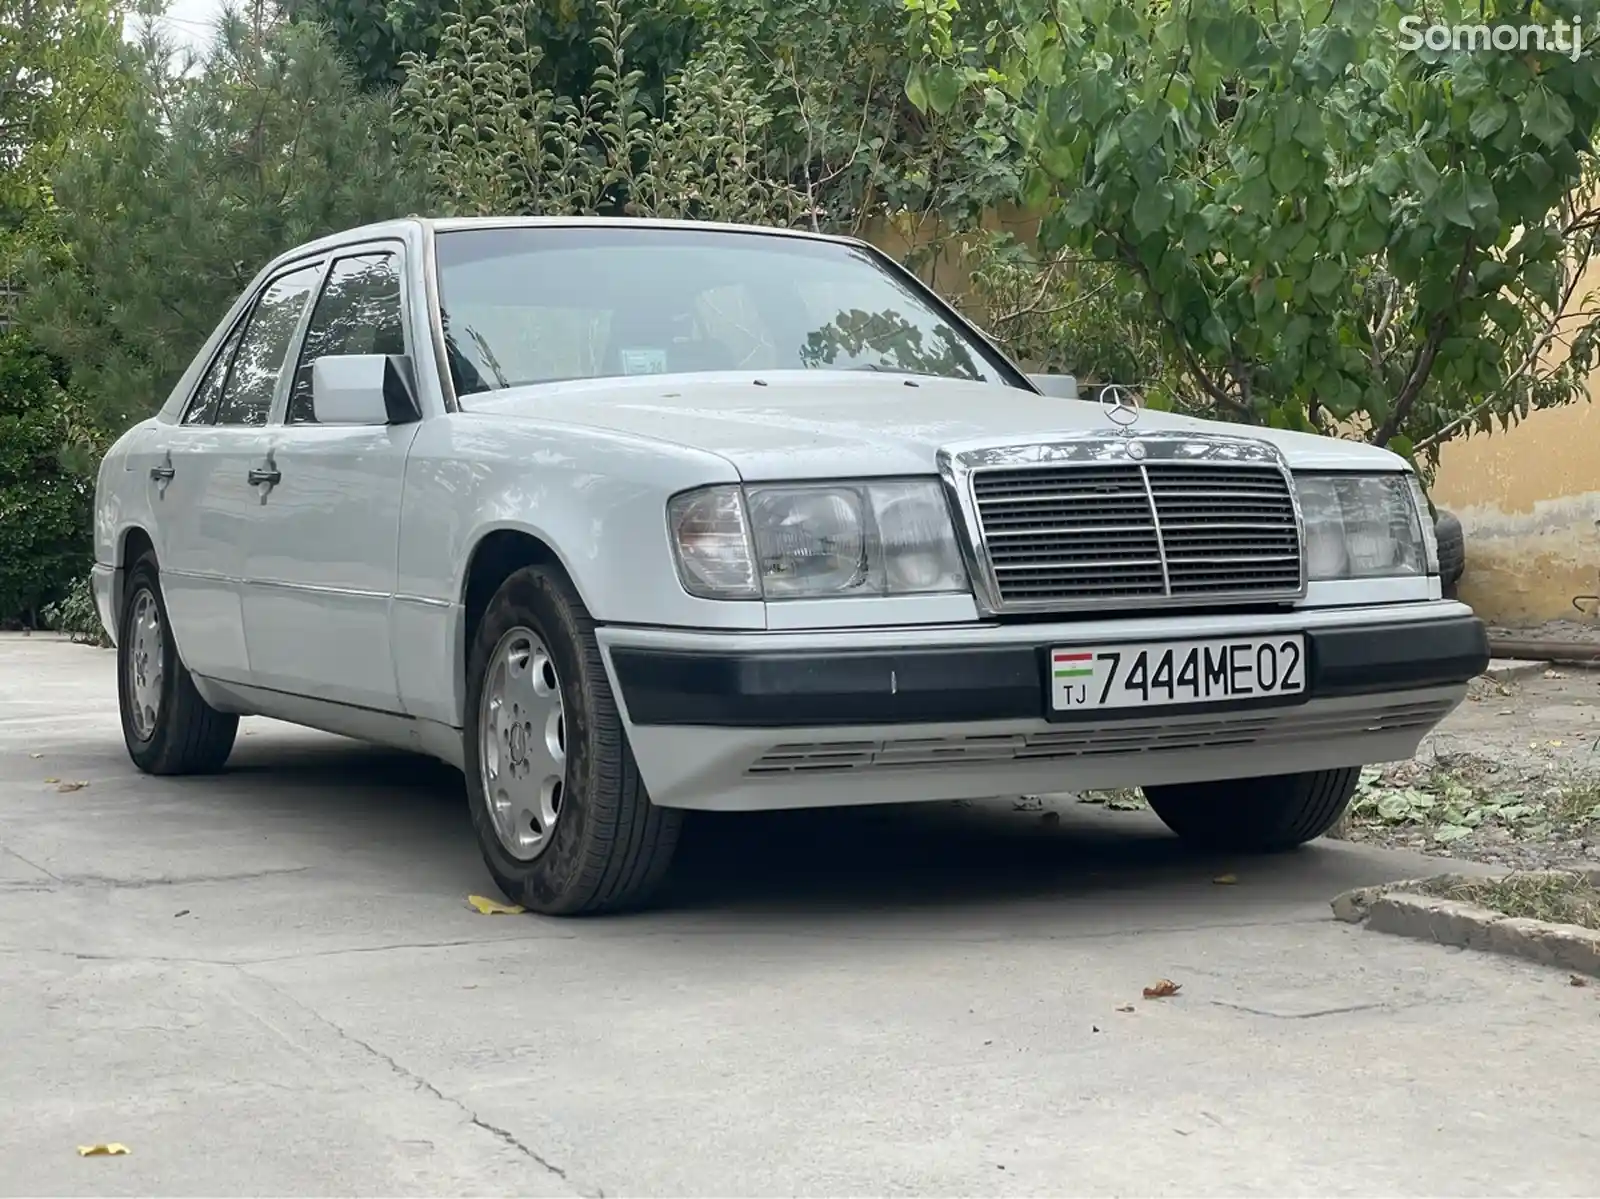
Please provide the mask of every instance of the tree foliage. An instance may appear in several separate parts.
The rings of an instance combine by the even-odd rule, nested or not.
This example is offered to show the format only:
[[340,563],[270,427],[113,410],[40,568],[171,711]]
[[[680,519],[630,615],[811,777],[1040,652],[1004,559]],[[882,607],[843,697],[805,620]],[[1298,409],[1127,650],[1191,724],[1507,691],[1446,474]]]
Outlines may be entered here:
[[600,24],[590,32],[598,60],[589,94],[579,103],[543,84],[544,51],[527,35],[539,0],[509,0],[476,20],[461,16],[446,24],[434,55],[412,59],[400,106],[409,145],[427,165],[436,193],[449,211],[466,214],[578,214],[613,213],[785,224],[796,217],[802,197],[769,174],[771,117],[763,91],[740,60],[719,43],[711,44],[664,84],[665,115],[657,116],[643,89],[644,76],[627,54],[636,29],[613,0],[597,0]]
[[[356,71],[361,86],[368,91],[404,85],[410,61],[438,55],[449,30],[464,20],[469,26],[485,16],[507,21],[513,14],[493,0],[280,0],[280,7],[290,19],[321,23]],[[550,0],[517,7],[517,38],[539,48],[538,82],[560,96],[579,102],[589,93],[599,69],[607,65],[609,52],[593,44],[593,32],[608,19],[602,0]],[[634,8],[626,53],[641,72],[646,92],[659,101],[666,78],[684,68],[701,39],[701,0],[651,0]]]
[[0,0],[0,271],[8,272],[23,241],[39,234],[39,225],[49,217],[49,180],[72,145],[88,131],[105,129],[113,123],[126,96],[129,78],[121,48],[121,20],[113,8],[102,0]]
[[35,628],[44,605],[62,597],[88,566],[91,481],[62,461],[62,446],[78,442],[84,434],[76,408],[53,377],[50,364],[20,333],[0,338],[0,623],[22,622]]
[[[907,90],[933,112],[974,91],[1007,108],[1029,163],[1023,198],[1048,212],[1041,231],[1045,250],[1067,249],[1124,270],[1145,295],[1182,369],[1180,399],[1222,418],[1347,432],[1427,457],[1445,437],[1576,398],[1594,358],[1594,318],[1569,319],[1578,282],[1595,249],[1597,168],[1592,139],[1600,122],[1600,55],[1404,50],[1390,20],[1414,5],[1380,6],[1377,0],[1201,0],[1133,6],[1102,0],[1013,0],[1006,16],[979,30],[963,24],[950,0],[912,0],[911,36],[923,52]],[[1518,23],[1575,16],[1576,5],[1484,0],[1478,20]]]
[[306,240],[350,226],[417,211],[426,201],[419,177],[396,156],[388,100],[357,96],[335,51],[313,27],[280,27],[258,42],[241,23],[231,20],[197,74],[174,73],[160,57],[147,63],[121,129],[95,141],[64,166],[55,185],[59,247],[31,258],[23,317],[45,348],[69,365],[72,389],[113,434],[156,408],[238,293],[271,257]]

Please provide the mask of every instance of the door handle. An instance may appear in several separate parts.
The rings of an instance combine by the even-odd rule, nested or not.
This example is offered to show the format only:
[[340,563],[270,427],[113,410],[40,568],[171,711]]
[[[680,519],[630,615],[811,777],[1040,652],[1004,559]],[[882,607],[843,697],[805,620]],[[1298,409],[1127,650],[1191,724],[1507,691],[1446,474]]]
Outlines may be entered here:
[[252,468],[248,471],[247,478],[250,485],[258,485],[265,484],[271,486],[277,485],[281,480],[281,472],[274,466]]
[[170,482],[175,476],[175,469],[169,463],[150,468],[149,474],[151,481],[162,482]]

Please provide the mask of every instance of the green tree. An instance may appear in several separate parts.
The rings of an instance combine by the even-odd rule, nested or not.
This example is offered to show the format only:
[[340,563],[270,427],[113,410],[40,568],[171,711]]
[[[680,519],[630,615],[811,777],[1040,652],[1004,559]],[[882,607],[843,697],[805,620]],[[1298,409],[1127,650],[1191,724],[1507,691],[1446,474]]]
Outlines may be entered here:
[[[966,35],[950,20],[951,0],[911,0],[910,37],[922,55],[907,90],[932,110],[955,95],[977,92],[1007,106],[1030,163],[1023,198],[1049,210],[1042,230],[1045,252],[1067,249],[1126,271],[1144,293],[1183,372],[1180,390],[1153,402],[1183,402],[1228,419],[1346,432],[1429,459],[1443,439],[1577,398],[1594,357],[1594,315],[1572,317],[1575,293],[1600,229],[1594,137],[1600,117],[1600,54],[1408,49],[1395,24],[1415,3],[1380,6],[1377,0],[1202,0],[1134,6],[1105,0],[1015,0],[982,39]],[[1569,0],[1481,0],[1473,21],[1551,23],[1579,12]],[[1462,20],[1461,4],[1446,2],[1432,16]]]
[[53,376],[49,361],[19,334],[0,337],[0,625],[39,626],[42,608],[65,595],[89,564],[92,483],[62,459],[62,446],[79,442],[84,435],[78,412]]
[[[438,51],[447,30],[461,18],[469,23],[500,11],[492,0],[282,0],[278,6],[292,19],[322,23],[355,69],[361,86],[369,91],[403,85],[409,57],[430,57]],[[592,44],[593,31],[605,21],[599,0],[549,0],[519,10],[520,37],[540,52],[540,85],[579,103],[588,92],[606,56]],[[650,0],[633,8],[628,55],[643,74],[646,93],[659,101],[666,79],[687,64],[701,38],[700,11],[705,0]]]
[[123,127],[71,154],[54,181],[59,244],[30,258],[22,319],[34,338],[69,367],[71,389],[113,434],[158,407],[197,349],[253,275],[275,254],[315,237],[360,223],[418,212],[427,203],[420,175],[397,158],[389,100],[357,94],[334,48],[315,27],[274,27],[259,41],[242,22],[230,18],[213,50],[195,72],[173,69],[159,53],[149,57]]
[[0,274],[9,274],[24,243],[40,236],[49,216],[49,180],[70,147],[88,131],[103,130],[115,121],[131,80],[122,46],[120,14],[105,0],[0,0]]
[[988,333],[1029,369],[1074,375],[1085,382],[1123,384],[1142,391],[1171,389],[1175,371],[1158,325],[1149,318],[1146,296],[1119,267],[1067,254],[1042,255],[1012,234],[978,234],[965,241],[969,248],[964,259],[971,272],[971,283],[962,305]]
[[664,84],[664,117],[644,93],[644,75],[628,54],[636,30],[615,0],[598,0],[599,24],[589,32],[599,58],[591,91],[578,103],[545,84],[544,52],[528,32],[540,0],[509,0],[475,20],[461,16],[446,24],[434,54],[414,59],[400,100],[407,144],[427,167],[436,194],[447,211],[465,214],[521,213],[554,215],[614,213],[788,224],[800,209],[800,195],[769,174],[771,117],[766,92],[739,57],[722,44],[713,42]]

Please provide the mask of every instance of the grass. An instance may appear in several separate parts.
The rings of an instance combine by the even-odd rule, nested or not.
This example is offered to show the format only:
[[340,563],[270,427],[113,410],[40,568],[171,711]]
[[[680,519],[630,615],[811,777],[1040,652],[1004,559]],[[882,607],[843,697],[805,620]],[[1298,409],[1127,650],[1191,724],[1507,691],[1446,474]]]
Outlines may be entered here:
[[1421,892],[1443,898],[1476,904],[1508,916],[1600,929],[1600,893],[1586,875],[1574,872],[1539,872],[1507,875],[1497,879],[1470,879],[1450,878],[1430,881],[1418,886]]
[[1552,815],[1562,823],[1579,824],[1600,819],[1600,782],[1584,780],[1561,788],[1560,794],[1551,805]]

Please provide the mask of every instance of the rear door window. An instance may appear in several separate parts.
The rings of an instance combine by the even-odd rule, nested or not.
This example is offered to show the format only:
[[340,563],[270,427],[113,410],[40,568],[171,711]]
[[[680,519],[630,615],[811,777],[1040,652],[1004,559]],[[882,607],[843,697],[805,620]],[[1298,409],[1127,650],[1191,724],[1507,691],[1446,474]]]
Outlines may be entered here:
[[267,286],[246,326],[218,406],[216,424],[266,425],[288,351],[322,269],[320,265],[303,267],[278,277]]

